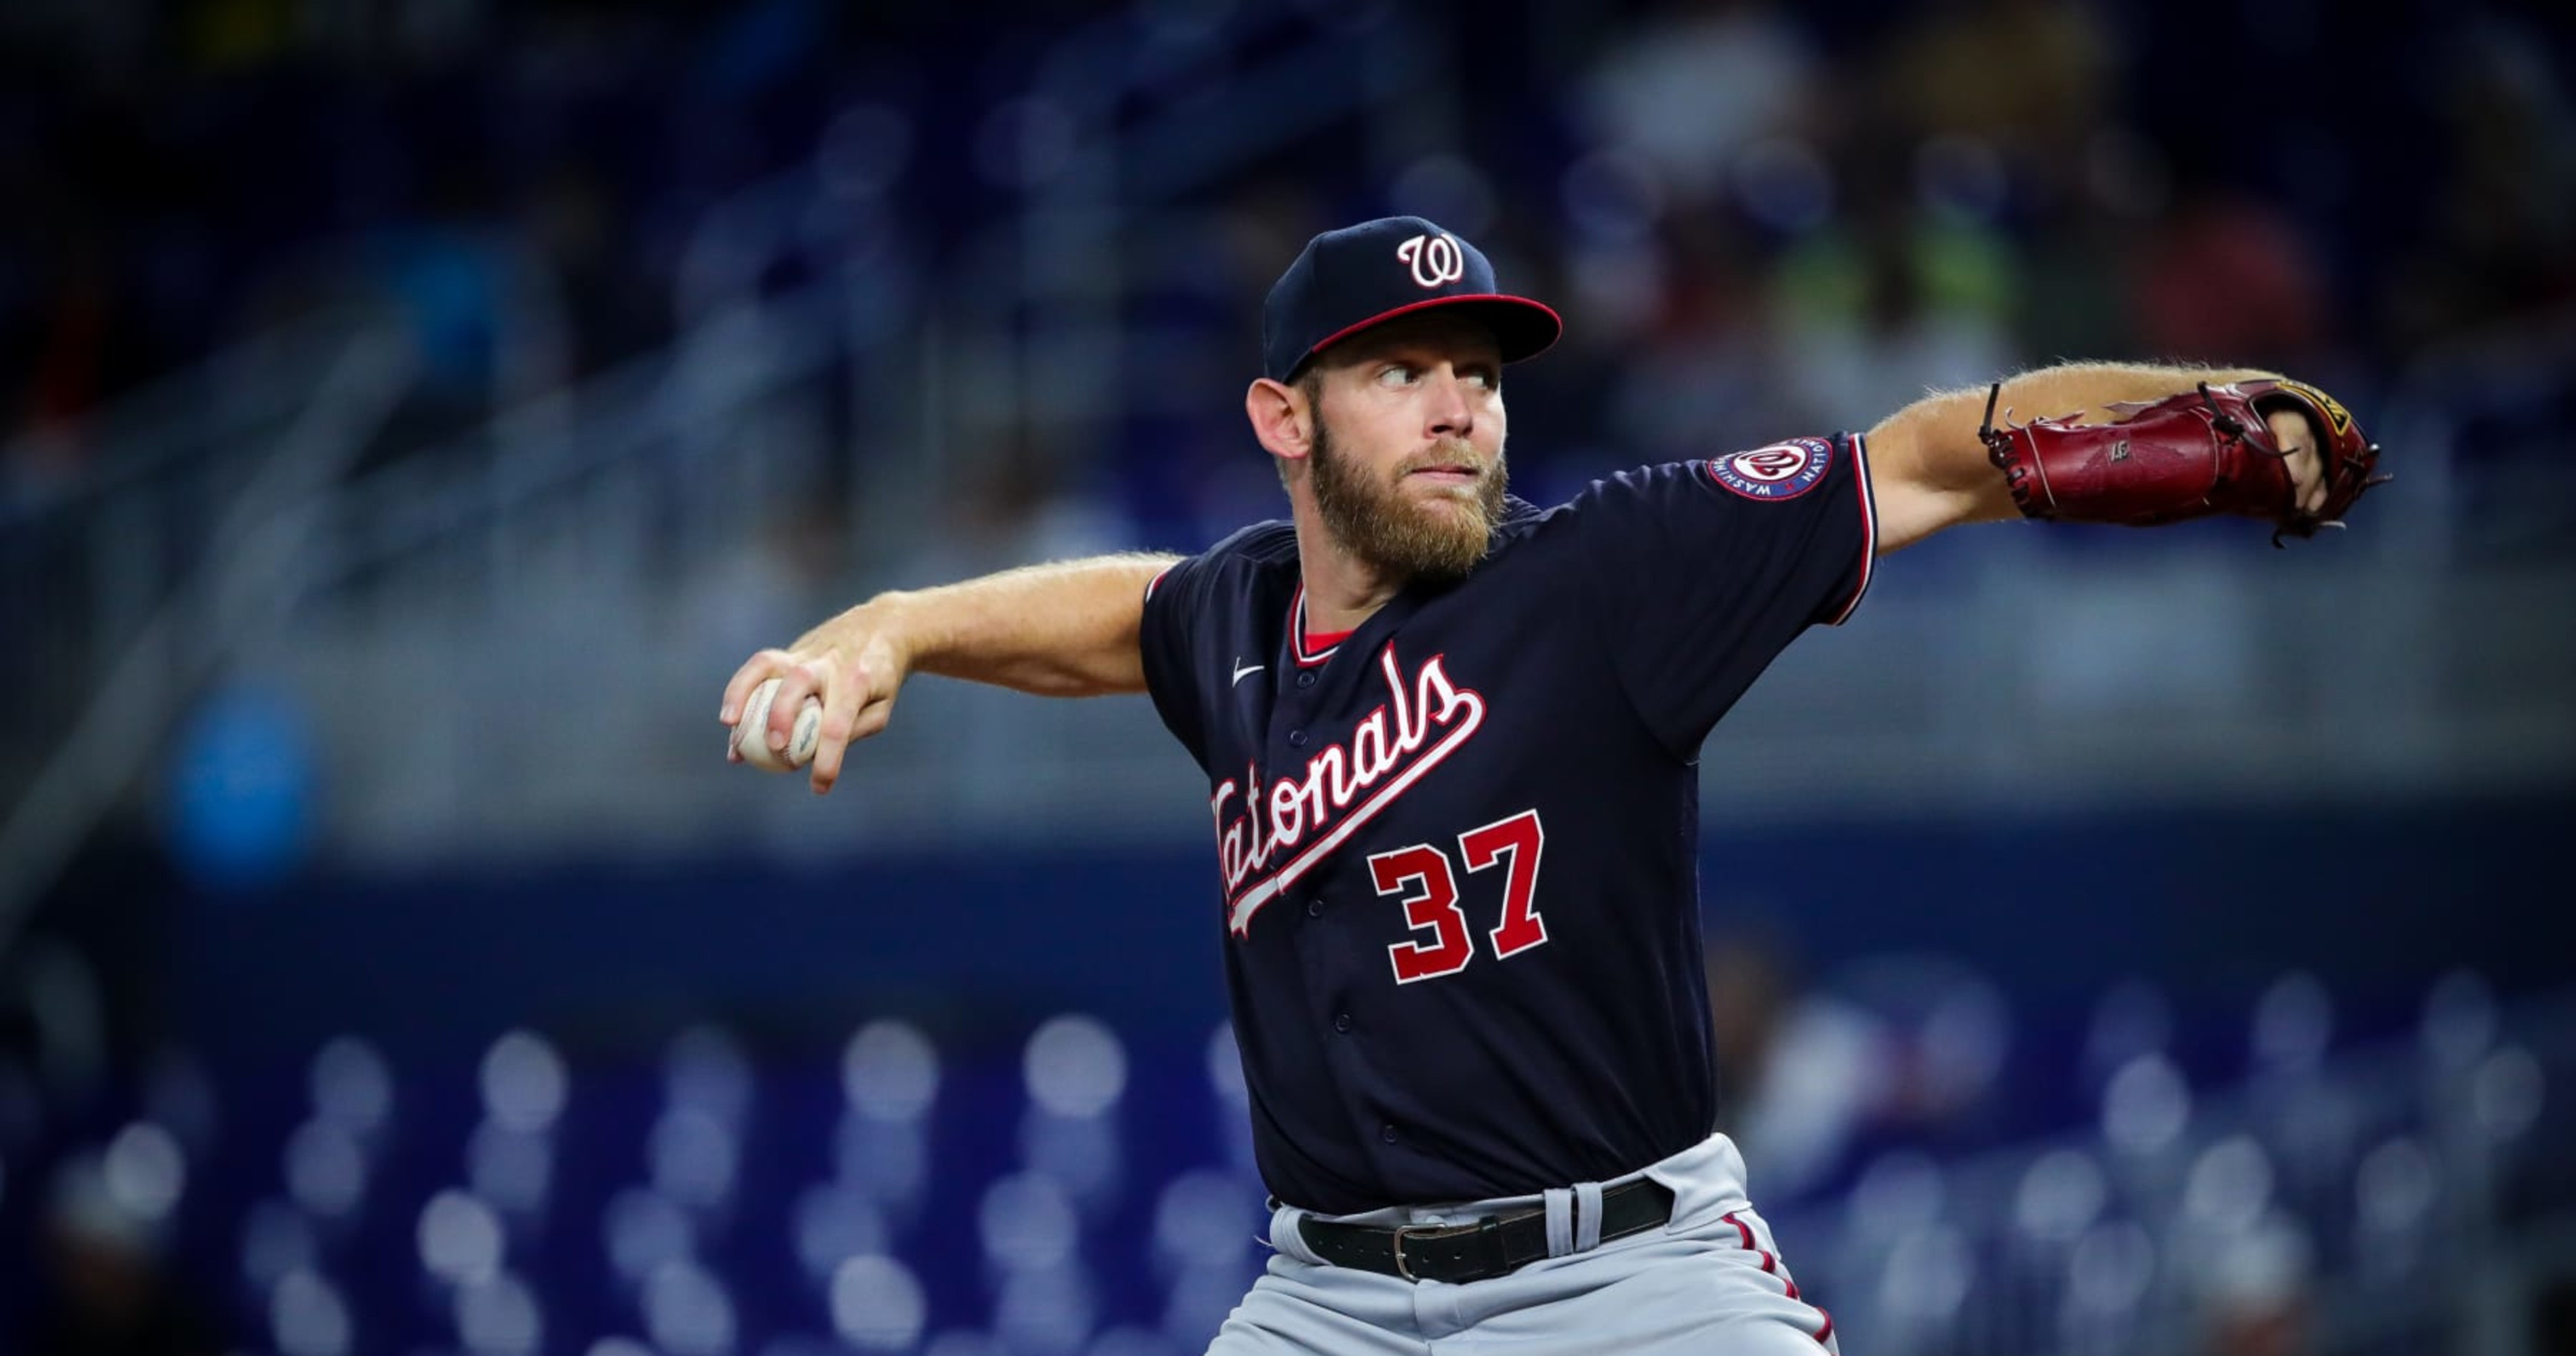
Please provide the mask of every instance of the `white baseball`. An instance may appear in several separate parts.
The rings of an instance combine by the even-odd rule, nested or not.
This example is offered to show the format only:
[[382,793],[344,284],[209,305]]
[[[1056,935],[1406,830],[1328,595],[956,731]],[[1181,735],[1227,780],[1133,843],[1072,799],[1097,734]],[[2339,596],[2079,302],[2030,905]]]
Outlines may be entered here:
[[765,772],[788,772],[801,769],[812,760],[818,746],[823,707],[819,698],[809,695],[797,715],[785,750],[772,750],[766,742],[770,709],[781,683],[774,677],[758,685],[748,698],[734,730],[734,747],[746,763]]

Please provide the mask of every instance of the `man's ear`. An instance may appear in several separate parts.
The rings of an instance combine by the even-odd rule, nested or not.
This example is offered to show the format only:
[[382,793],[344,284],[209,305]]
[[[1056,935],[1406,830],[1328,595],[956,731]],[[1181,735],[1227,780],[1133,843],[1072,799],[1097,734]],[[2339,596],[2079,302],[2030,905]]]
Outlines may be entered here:
[[1286,461],[1303,461],[1311,452],[1312,413],[1302,391],[1267,377],[1255,379],[1246,392],[1246,413],[1256,437],[1270,453]]

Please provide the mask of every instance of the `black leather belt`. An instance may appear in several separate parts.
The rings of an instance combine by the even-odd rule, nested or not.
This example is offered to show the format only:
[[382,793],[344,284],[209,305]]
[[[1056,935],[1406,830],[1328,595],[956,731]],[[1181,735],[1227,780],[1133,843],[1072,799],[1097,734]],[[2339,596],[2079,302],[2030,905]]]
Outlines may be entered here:
[[[1331,1265],[1366,1270],[1411,1281],[1433,1280],[1459,1284],[1501,1276],[1548,1255],[1546,1211],[1542,1207],[1458,1225],[1394,1227],[1339,1223],[1301,1216],[1297,1228],[1307,1247]],[[1655,1181],[1642,1178],[1603,1189],[1600,1238],[1605,1242],[1661,1226],[1670,1219],[1674,1199],[1670,1190]]]

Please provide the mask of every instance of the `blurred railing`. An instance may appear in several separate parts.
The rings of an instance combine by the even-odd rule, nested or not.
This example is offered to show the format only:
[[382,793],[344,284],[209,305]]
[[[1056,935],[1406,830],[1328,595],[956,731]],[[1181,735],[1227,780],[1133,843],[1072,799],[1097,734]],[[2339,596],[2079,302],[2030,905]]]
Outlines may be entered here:
[[210,527],[257,476],[270,450],[318,400],[313,378],[375,322],[365,315],[331,311],[224,351],[104,412],[76,435],[29,433],[0,453],[0,465],[14,472],[0,484],[0,586],[9,589],[9,610],[32,623],[13,638],[13,662],[75,683],[112,665],[174,582],[203,568],[215,543]]
[[[145,765],[179,710],[264,618],[304,565],[303,533],[409,386],[414,367],[406,341],[381,322],[334,317],[212,364],[146,398],[174,412],[133,446],[116,447],[92,473],[67,488],[33,494],[11,508],[7,573],[14,589],[42,598],[15,647],[12,699],[46,717],[28,725],[51,742],[0,754],[11,781],[26,780],[0,819],[0,951],[23,911]],[[198,428],[186,411],[201,400],[210,415]]]

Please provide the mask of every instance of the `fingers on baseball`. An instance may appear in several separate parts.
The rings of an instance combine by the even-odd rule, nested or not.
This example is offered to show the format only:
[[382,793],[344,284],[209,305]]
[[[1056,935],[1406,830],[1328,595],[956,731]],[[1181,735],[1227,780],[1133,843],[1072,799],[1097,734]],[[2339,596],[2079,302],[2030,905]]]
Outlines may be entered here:
[[836,739],[826,724],[812,766],[811,781],[816,794],[827,794],[836,783],[843,767],[850,744],[880,732],[887,726],[893,699],[888,695],[873,699],[856,714],[846,735]]
[[840,775],[850,744],[882,732],[888,725],[896,691],[892,686],[881,686],[864,662],[853,665],[848,682],[838,685],[833,701],[827,703],[812,768],[813,788],[817,794],[827,794]]
[[839,775],[846,747],[853,736],[856,713],[866,694],[867,676],[863,664],[853,664],[847,681],[832,684],[826,697],[810,774],[813,788],[817,794],[826,794]]
[[792,660],[785,651],[770,649],[758,652],[739,668],[726,685],[720,709],[720,721],[729,726],[736,724],[750,694],[761,682],[783,670]]
[[772,751],[783,751],[789,747],[797,719],[808,697],[824,698],[830,690],[828,662],[818,659],[791,662],[779,675],[780,685],[770,705],[765,738]]

